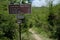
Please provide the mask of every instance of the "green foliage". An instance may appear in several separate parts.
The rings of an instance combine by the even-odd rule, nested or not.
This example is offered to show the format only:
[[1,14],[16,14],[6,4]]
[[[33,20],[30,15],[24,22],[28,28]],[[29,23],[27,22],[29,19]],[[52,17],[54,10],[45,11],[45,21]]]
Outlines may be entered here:
[[[1,40],[5,39],[7,40],[7,39],[11,40],[9,39],[13,39],[17,36],[15,35],[16,33],[16,29],[19,29],[18,28],[15,21],[16,21],[15,17],[11,15],[0,14],[0,38]],[[19,30],[17,30],[17,31],[18,31]],[[3,38],[4,39],[2,39],[2,38]]]
[[[41,33],[41,32],[44,33],[42,34],[43,35],[43,34],[47,34],[48,37],[50,37],[50,38],[56,38],[59,39],[59,36],[60,36],[60,32],[59,32],[60,31],[59,29],[60,29],[59,25],[60,26],[60,19],[59,19],[60,18],[60,5],[59,4],[55,6],[52,6],[52,3],[49,8],[46,8],[46,7],[41,7],[41,8],[32,8],[33,11],[32,11],[32,14],[28,15],[25,16],[25,21],[27,22],[25,23],[26,25],[25,26],[26,26],[26,28],[37,27],[38,29],[37,31],[38,33]],[[50,25],[49,21],[52,22],[53,24]],[[51,18],[48,17],[51,16]],[[52,16],[51,16],[52,15]],[[49,20],[48,19],[49,19]],[[47,20],[48,20],[48,21]],[[52,25],[53,25],[53,26]],[[25,28],[25,27],[24,28]]]
[[18,32],[19,29],[17,24],[16,21],[15,15],[9,15],[8,12],[8,5],[9,3],[8,2],[10,1],[6,0],[0,0],[0,40],[18,40],[19,38],[19,30]]
[[58,10],[54,12],[58,13],[56,15],[55,23],[56,27],[56,33],[54,33],[58,36],[55,36],[59,39],[57,40],[60,40],[60,31],[59,33],[60,29],[60,3],[59,6],[58,4],[55,8]]
[[[32,13],[31,14],[27,14],[23,15],[26,17],[22,20],[25,21],[20,25],[21,27],[22,33],[23,35],[22,40],[28,40],[27,37],[29,34],[23,34],[26,33],[30,33],[28,32],[29,28],[35,27],[36,28],[38,33],[43,35],[47,36],[51,38],[51,36],[55,38],[58,38],[58,40],[59,40],[60,37],[59,37],[60,35],[60,4],[59,4],[55,6],[54,6],[51,4],[53,3],[49,4],[49,8],[47,7],[42,7],[38,8],[38,7],[33,8],[32,6]],[[9,5],[8,1],[9,2],[8,0],[0,0],[0,40],[18,40],[19,38],[18,34],[19,36],[19,28],[17,24],[16,25],[16,21],[17,19],[15,17],[15,15],[9,15],[8,12],[8,3]],[[53,23],[53,27],[52,24],[51,26],[49,22],[52,22]],[[17,0],[13,0],[15,2],[19,2]],[[49,16],[51,16],[52,15],[51,19]],[[10,1],[11,1],[12,0],[10,0]],[[24,0],[24,1],[25,1],[26,0]],[[54,16],[54,17],[53,18],[53,16]],[[49,18],[49,21],[48,20]],[[47,35],[45,35],[45,34],[46,34]],[[25,38],[25,36],[26,36],[26,37]]]

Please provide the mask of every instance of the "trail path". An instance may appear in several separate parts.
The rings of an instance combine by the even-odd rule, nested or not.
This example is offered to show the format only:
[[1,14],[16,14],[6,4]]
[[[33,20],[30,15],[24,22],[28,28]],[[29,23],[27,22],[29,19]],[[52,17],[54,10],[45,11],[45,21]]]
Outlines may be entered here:
[[34,39],[35,38],[37,40],[42,40],[42,38],[31,29],[29,29],[29,32],[31,32]]

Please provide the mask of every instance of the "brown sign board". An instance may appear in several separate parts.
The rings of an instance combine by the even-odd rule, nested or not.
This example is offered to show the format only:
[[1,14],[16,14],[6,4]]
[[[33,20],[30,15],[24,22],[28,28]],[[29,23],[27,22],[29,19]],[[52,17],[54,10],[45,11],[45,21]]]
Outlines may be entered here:
[[21,13],[26,14],[30,14],[31,12],[31,4],[22,4],[20,5],[9,5],[9,14],[20,14]]

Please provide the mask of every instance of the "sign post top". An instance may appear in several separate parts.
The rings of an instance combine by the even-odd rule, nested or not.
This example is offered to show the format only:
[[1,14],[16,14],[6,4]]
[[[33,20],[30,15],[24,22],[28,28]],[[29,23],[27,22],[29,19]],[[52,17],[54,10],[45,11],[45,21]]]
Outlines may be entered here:
[[31,12],[31,4],[22,4],[20,5],[9,5],[9,14],[18,14],[16,13],[21,14],[19,13],[23,14],[21,13],[26,14],[32,13]]

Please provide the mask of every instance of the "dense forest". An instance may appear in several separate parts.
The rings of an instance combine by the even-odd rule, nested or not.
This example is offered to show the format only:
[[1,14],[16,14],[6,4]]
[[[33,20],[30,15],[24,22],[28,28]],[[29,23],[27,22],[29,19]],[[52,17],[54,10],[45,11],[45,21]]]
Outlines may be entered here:
[[[44,37],[46,37],[53,40],[60,40],[60,3],[56,5],[53,5],[51,1],[49,4],[49,8],[47,4],[47,7],[41,6],[43,7],[32,7],[32,13],[30,14],[24,14],[24,18],[22,23],[19,25],[17,22],[16,14],[9,14],[8,10],[9,2],[11,0],[0,0],[0,40],[20,40],[21,37],[21,40],[34,40],[31,36],[31,34],[28,30],[32,28],[32,29],[36,31],[36,33],[43,36]],[[18,28],[21,27],[21,30]],[[16,1],[15,0],[15,2],[16,2]],[[17,1],[17,3],[18,3],[18,2]],[[21,32],[20,33],[20,31],[21,31]],[[45,38],[45,40],[46,40],[46,39]]]

